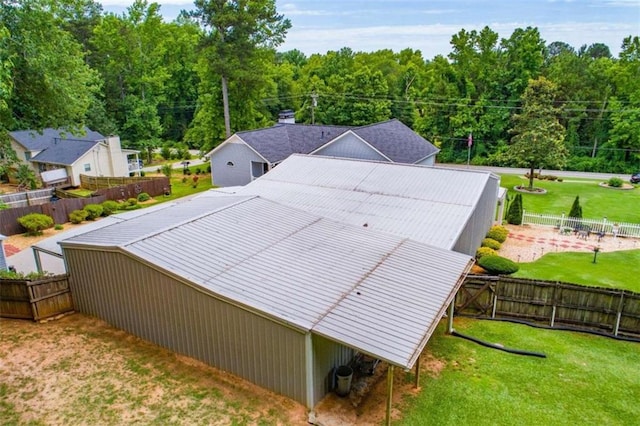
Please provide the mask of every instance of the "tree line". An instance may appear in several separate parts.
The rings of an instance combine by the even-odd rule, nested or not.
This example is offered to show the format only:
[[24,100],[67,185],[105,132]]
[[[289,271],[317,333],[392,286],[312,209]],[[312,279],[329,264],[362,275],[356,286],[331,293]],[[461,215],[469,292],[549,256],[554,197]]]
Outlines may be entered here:
[[[451,37],[451,53],[428,58],[418,50],[355,52],[348,48],[308,56],[297,50],[277,51],[292,24],[275,10],[275,0],[196,1],[192,12],[183,12],[172,22],[163,21],[159,4],[138,0],[122,14],[105,13],[100,3],[90,0],[0,0],[0,175],[11,156],[7,143],[7,131],[53,127],[90,128],[105,134],[119,134],[124,146],[149,152],[169,142],[207,151],[223,141],[230,133],[272,125],[281,109],[294,109],[297,122],[336,125],[364,125],[396,117],[440,148],[439,161],[507,166],[525,164],[532,167],[531,158],[513,154],[515,147],[546,139],[552,144],[539,146],[535,166],[606,172],[629,172],[640,168],[640,40],[637,34],[624,38],[617,58],[604,43],[575,48],[561,41],[546,42],[535,27],[518,28],[506,39],[488,27],[470,31],[462,29]],[[551,145],[554,155],[545,155]]]

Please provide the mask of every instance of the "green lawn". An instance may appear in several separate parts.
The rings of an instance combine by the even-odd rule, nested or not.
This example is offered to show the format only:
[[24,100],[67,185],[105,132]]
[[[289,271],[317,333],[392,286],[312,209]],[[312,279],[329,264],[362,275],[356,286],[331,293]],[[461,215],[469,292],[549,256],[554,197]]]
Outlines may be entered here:
[[601,252],[597,254],[596,263],[593,263],[595,253],[578,253],[574,252],[562,253],[550,253],[546,254],[536,261],[528,263],[519,263],[520,270],[512,275],[515,277],[568,282],[582,285],[624,289],[640,293],[640,281],[634,272],[640,264],[640,250],[627,250],[612,252]]
[[501,343],[508,347],[545,353],[548,358],[525,357],[487,348],[457,337],[445,335],[442,324],[428,343],[426,352],[442,362],[445,367],[438,373],[424,371],[421,381],[421,391],[415,396],[408,396],[402,409],[403,417],[397,424],[406,425],[635,425],[640,417],[640,351],[637,343],[624,342],[586,334],[545,330],[507,323],[457,318],[454,325],[457,331],[494,343]]
[[[584,218],[593,219],[599,219],[605,217],[610,221],[640,223],[640,189],[636,188],[632,190],[618,190],[600,187],[598,181],[567,178],[563,182],[539,180],[534,180],[534,185],[548,190],[547,194],[541,195],[523,194],[523,208],[529,212],[561,215],[563,213],[568,214],[575,197],[579,195]],[[510,175],[501,175],[501,186],[509,189],[510,196],[516,192],[512,188],[517,185],[528,185],[528,181],[524,176]]]

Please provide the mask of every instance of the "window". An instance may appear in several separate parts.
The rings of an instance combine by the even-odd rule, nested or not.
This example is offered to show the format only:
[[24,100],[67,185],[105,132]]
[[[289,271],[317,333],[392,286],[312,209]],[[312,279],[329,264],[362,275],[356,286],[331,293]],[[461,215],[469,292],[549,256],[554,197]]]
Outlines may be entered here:
[[232,167],[234,167],[234,163],[230,161],[228,163],[227,161],[227,166]]
[[85,165],[84,163],[84,171],[87,172],[91,171],[91,165],[90,163],[86,163]]
[[31,159],[31,152],[27,151],[25,151],[24,156],[26,161],[30,161]]
[[259,177],[263,175],[268,172],[268,163],[265,163],[252,161],[251,163],[251,167],[252,177],[255,178]]

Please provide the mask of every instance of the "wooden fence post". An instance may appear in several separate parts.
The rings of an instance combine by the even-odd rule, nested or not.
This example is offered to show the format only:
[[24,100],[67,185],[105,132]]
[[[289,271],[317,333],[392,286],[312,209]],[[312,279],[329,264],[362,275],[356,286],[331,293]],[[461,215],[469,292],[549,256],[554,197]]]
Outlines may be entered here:
[[624,305],[624,292],[622,292],[620,296],[620,300],[618,306],[616,320],[614,328],[614,336],[618,336],[619,327],[621,319],[622,312]]

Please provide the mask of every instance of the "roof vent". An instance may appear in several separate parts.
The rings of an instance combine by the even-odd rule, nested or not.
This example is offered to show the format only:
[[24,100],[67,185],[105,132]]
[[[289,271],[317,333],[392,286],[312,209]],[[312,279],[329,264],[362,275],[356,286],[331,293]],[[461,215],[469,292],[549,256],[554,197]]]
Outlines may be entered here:
[[279,123],[290,124],[295,124],[295,115],[293,111],[294,110],[284,110],[279,113],[279,117],[278,121]]

